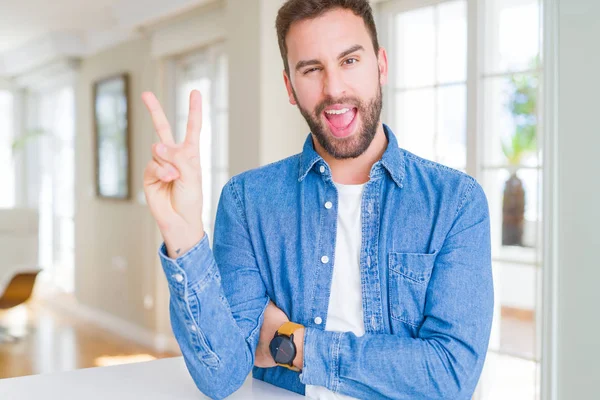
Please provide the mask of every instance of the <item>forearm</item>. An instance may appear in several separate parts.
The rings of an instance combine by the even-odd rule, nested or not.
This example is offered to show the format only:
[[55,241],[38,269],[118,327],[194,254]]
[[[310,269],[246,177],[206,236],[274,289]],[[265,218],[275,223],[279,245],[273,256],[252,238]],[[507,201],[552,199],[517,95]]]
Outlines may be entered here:
[[386,334],[369,334],[359,337],[350,332],[329,332],[307,327],[305,332],[304,345],[304,362],[301,381],[306,384],[325,386],[333,391],[358,398],[381,399],[465,399],[470,398],[484,361],[485,349],[472,349],[449,338],[444,337],[424,339],[403,337]]
[[254,351],[257,345],[262,316],[267,300],[266,296],[247,303],[246,306],[256,310],[259,319],[255,321],[256,328],[246,334],[240,329],[223,291],[220,274],[209,246],[207,238],[203,238],[197,245],[177,260],[170,260],[164,256],[164,246],[161,252],[161,260],[168,279],[171,296],[170,301],[170,312],[173,331],[179,344],[187,366],[194,381],[201,391],[212,398],[223,398],[235,391],[243,384],[254,363]]

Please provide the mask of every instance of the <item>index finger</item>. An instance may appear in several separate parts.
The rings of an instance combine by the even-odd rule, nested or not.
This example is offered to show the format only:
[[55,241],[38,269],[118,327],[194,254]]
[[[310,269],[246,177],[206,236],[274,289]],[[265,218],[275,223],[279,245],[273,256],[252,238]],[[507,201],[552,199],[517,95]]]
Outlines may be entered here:
[[142,95],[142,99],[147,108],[150,113],[155,129],[162,143],[173,145],[175,144],[170,125],[162,108],[156,96],[151,92],[144,92]]

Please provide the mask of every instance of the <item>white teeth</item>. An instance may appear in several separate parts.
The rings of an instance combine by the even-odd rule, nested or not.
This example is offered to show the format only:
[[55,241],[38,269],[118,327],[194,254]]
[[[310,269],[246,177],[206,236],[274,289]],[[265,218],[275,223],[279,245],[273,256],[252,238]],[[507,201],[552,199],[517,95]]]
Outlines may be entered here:
[[343,114],[351,110],[348,108],[343,108],[345,109],[335,110],[330,110],[324,111],[328,114],[332,114],[337,115]]

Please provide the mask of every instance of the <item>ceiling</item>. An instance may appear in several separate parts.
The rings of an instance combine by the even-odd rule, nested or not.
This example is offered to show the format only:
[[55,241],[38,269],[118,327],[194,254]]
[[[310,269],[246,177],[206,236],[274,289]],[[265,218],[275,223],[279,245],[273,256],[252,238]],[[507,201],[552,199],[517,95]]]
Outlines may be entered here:
[[216,0],[55,0],[51,1],[37,0],[0,0],[0,56],[26,46],[31,47],[31,43],[42,40],[49,34],[69,34],[83,41],[112,35],[116,32],[122,32],[150,24]]
[[51,1],[31,0],[0,0],[0,50],[0,54],[16,48],[54,32],[65,32],[79,34],[90,31],[104,31],[117,26],[119,22],[115,15],[114,6],[124,2],[120,0],[55,0]]

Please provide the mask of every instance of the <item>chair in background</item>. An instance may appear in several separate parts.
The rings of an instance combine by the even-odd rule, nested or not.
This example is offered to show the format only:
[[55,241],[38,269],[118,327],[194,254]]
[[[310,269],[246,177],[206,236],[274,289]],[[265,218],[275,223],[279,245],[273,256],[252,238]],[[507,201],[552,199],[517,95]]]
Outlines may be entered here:
[[[38,266],[38,212],[34,209],[15,208],[13,209],[0,209],[0,310],[6,310],[24,303],[31,297],[37,275],[41,270]],[[0,327],[0,340],[16,340],[17,338],[9,334],[7,329]]]

